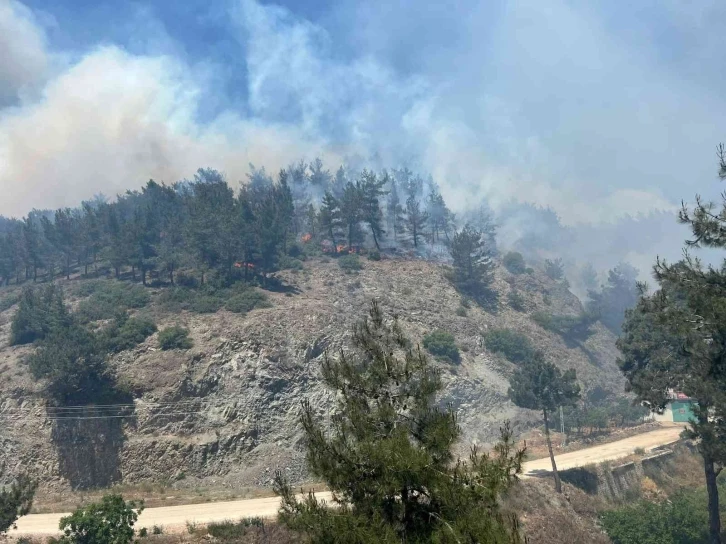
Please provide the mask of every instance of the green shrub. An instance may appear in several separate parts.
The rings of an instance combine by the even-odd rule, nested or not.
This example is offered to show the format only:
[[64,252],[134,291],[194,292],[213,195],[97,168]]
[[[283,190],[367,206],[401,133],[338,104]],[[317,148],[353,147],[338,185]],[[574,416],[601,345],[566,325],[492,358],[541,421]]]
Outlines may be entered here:
[[532,343],[528,337],[520,333],[510,329],[492,329],[485,334],[484,338],[484,342],[487,349],[492,352],[501,354],[510,361],[517,364],[522,363],[530,359],[535,354],[535,349]]
[[339,257],[337,260],[339,267],[348,273],[356,272],[362,269],[362,264],[358,255],[354,254],[349,254]]
[[460,354],[453,335],[443,330],[437,330],[423,337],[423,342],[424,348],[439,359],[448,361],[454,363],[460,363]]
[[147,305],[150,300],[149,294],[145,288],[136,284],[132,284],[115,281],[102,280],[94,286],[92,294],[86,299],[79,303],[77,314],[82,321],[87,322],[113,318],[121,312],[131,309],[141,308]]
[[21,298],[21,293],[17,292],[12,292],[6,294],[0,298],[0,312],[2,312],[9,309],[19,302]]
[[244,314],[256,308],[263,308],[270,307],[271,305],[266,294],[256,289],[247,289],[230,297],[225,304],[225,308],[231,312]]
[[467,311],[465,307],[461,306],[459,306],[456,311],[456,315],[460,316],[461,317],[466,317],[467,315]]
[[508,303],[511,308],[517,311],[522,312],[526,309],[524,297],[517,291],[511,290],[508,295]]
[[177,313],[183,310],[187,310],[194,313],[213,313],[221,309],[224,304],[224,298],[219,292],[208,286],[198,290],[182,287],[169,288],[162,292],[158,299],[160,306],[167,311]]
[[125,502],[120,495],[105,495],[99,503],[93,503],[77,509],[74,513],[69,516],[61,518],[59,527],[63,532],[63,537],[59,540],[63,544],[130,544],[135,536],[133,527],[138,519],[138,515],[143,509],[143,503]]
[[597,317],[585,313],[576,316],[566,315],[555,315],[544,312],[537,312],[531,316],[535,322],[542,327],[558,334],[567,340],[586,340],[593,332],[591,328]]
[[368,255],[368,259],[372,261],[380,261],[381,259],[381,255],[379,251],[377,250],[372,250]]
[[289,269],[292,270],[304,270],[304,264],[300,259],[289,256],[282,256],[279,261],[278,266],[281,270]]
[[207,525],[207,532],[209,536],[224,542],[239,542],[242,537],[246,534],[246,529],[253,526],[262,528],[264,524],[261,518],[248,518],[236,522],[230,521],[218,522],[214,522]]
[[614,544],[709,544],[707,499],[705,489],[679,491],[671,496],[668,501],[656,503],[643,500],[631,505],[604,513],[601,517],[603,527]]
[[163,534],[163,529],[161,526],[155,525],[154,525],[152,529],[152,534],[157,535]]
[[506,269],[510,272],[514,274],[523,274],[526,270],[526,265],[523,257],[521,253],[517,252],[509,252],[504,255],[502,262]]
[[199,293],[195,293],[189,300],[187,306],[188,310],[195,313],[214,313],[221,309],[225,301],[221,297],[214,294]]
[[134,317],[128,318],[124,316],[117,319],[100,333],[100,340],[102,345],[105,350],[111,353],[115,353],[133,348],[140,344],[147,338],[156,332],[157,328],[153,321],[146,318],[136,318]]
[[471,299],[467,297],[462,297],[461,302],[461,306],[466,309],[470,309],[471,307]]
[[144,528],[139,529],[139,537],[144,538],[148,536],[148,530],[146,527],[142,527]]
[[160,331],[158,337],[159,345],[162,350],[180,349],[185,350],[193,347],[193,341],[188,337],[189,332],[188,329],[178,326],[171,326]]

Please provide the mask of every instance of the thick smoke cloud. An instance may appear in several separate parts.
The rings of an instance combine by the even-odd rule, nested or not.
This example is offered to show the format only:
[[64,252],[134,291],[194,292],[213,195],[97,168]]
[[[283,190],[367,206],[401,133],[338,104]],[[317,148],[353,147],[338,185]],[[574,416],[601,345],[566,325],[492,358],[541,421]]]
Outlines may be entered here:
[[45,37],[31,11],[21,4],[13,0],[0,3],[0,108],[15,104],[21,94],[31,91],[43,80],[49,67],[49,60],[45,48]]
[[436,3],[342,0],[313,21],[280,6],[245,0],[230,3],[231,30],[238,39],[240,66],[247,78],[234,107],[208,118],[199,113],[215,98],[215,82],[223,78],[214,62],[190,64],[149,11],[146,28],[160,30],[143,54],[114,45],[98,46],[55,64],[64,51],[50,51],[42,28],[30,10],[13,0],[0,6],[0,51],[0,102],[0,214],[22,215],[32,208],[72,205],[99,192],[111,195],[140,185],[149,178],[171,182],[190,175],[199,166],[218,167],[233,182],[244,179],[250,162],[273,171],[301,157],[321,156],[331,168],[341,162],[378,168],[402,165],[434,175],[451,207],[461,210],[485,197],[497,209],[513,198],[552,207],[567,225],[609,223],[624,214],[674,209],[674,204],[698,191],[714,194],[714,146],[720,139],[726,108],[718,97],[724,75],[716,73],[718,49],[726,41],[716,22],[723,9],[718,2],[695,2],[685,18],[678,2],[647,3],[641,10],[608,2],[579,5],[564,0]]

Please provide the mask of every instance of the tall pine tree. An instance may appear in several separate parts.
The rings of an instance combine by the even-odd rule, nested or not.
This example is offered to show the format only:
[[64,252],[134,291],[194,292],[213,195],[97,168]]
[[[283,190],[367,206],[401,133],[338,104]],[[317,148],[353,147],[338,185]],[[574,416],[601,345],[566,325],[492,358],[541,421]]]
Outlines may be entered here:
[[304,402],[301,422],[307,438],[307,457],[311,472],[324,481],[333,492],[337,509],[330,510],[312,494],[300,502],[289,485],[279,473],[275,481],[276,492],[283,496],[279,519],[294,530],[305,533],[311,543],[330,543],[475,542],[485,544],[510,544],[522,542],[515,518],[502,512],[498,504],[499,496],[513,484],[520,472],[524,451],[515,449],[508,426],[504,427],[501,440],[490,454],[482,454],[473,448],[468,464],[455,459],[452,450],[460,434],[453,408],[439,408],[435,398],[443,386],[439,374],[422,351],[412,347],[396,320],[387,320],[377,304],[373,303],[368,317],[354,328],[352,352],[341,351],[338,360],[325,356],[322,373],[325,384],[339,394],[331,435],[316,419],[316,407]]

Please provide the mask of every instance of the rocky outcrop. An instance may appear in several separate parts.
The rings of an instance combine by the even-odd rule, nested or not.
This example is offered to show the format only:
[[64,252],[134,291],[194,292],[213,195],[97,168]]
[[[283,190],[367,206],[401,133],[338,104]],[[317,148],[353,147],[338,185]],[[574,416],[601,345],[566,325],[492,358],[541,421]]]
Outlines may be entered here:
[[[574,368],[585,387],[600,386],[620,393],[623,381],[615,363],[616,353],[613,335],[599,326],[583,346],[568,346],[560,337],[537,326],[528,315],[535,310],[575,314],[581,311],[579,299],[541,274],[513,276],[499,268],[495,282],[501,303],[495,314],[476,307],[457,313],[462,300],[443,275],[442,265],[423,261],[407,260],[366,261],[359,275],[345,274],[334,260],[307,260],[304,271],[283,271],[280,278],[296,288],[295,293],[269,293],[273,307],[255,310],[244,316],[222,311],[212,314],[169,314],[154,306],[150,309],[160,327],[180,323],[189,328],[196,346],[188,351],[165,352],[157,350],[154,336],[134,350],[119,354],[112,360],[121,379],[136,396],[133,418],[119,420],[120,435],[97,430],[106,442],[82,448],[42,418],[42,401],[21,360],[24,352],[11,348],[0,349],[0,394],[4,400],[13,396],[35,410],[38,417],[18,417],[0,429],[1,457],[11,473],[22,466],[57,486],[106,484],[113,464],[119,469],[113,478],[133,482],[150,479],[172,481],[181,486],[209,483],[232,486],[269,484],[275,470],[285,470],[294,481],[306,478],[301,429],[297,420],[302,400],[309,400],[325,425],[333,406],[333,395],[320,384],[319,370],[324,351],[334,354],[347,346],[351,325],[365,314],[369,301],[375,297],[388,315],[399,315],[403,328],[416,341],[434,329],[445,329],[454,335],[463,355],[461,365],[440,364],[446,389],[439,402],[453,404],[464,434],[459,448],[465,453],[472,443],[489,444],[494,440],[503,421],[510,418],[519,431],[539,421],[539,415],[516,408],[505,397],[513,365],[485,349],[481,336],[491,327],[508,327],[528,335],[545,356],[563,368]],[[513,288],[525,297],[527,312],[517,312],[506,306],[506,295]],[[85,466],[99,467],[93,482],[68,477]],[[118,449],[115,463],[95,463],[91,458],[108,455],[112,446]],[[7,334],[7,313],[0,329],[0,343]],[[78,458],[68,465],[68,451],[76,451]]]

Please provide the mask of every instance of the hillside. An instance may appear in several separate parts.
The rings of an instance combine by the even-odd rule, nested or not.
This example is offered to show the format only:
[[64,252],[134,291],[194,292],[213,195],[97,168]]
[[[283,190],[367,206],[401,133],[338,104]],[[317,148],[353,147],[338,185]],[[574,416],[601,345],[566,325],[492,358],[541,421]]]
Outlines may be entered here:
[[[399,315],[404,328],[415,340],[438,328],[452,333],[461,352],[461,364],[440,363],[446,386],[442,402],[451,402],[458,412],[463,433],[462,452],[473,442],[488,444],[497,434],[500,423],[509,418],[520,433],[539,421],[538,414],[518,409],[507,400],[508,374],[515,367],[501,356],[488,352],[481,338],[491,328],[510,328],[524,334],[562,369],[574,368],[585,390],[596,386],[620,394],[624,383],[617,367],[614,335],[597,323],[593,335],[580,345],[567,344],[558,334],[544,330],[530,318],[533,311],[578,315],[582,306],[575,296],[541,272],[513,275],[498,266],[494,286],[501,300],[497,312],[488,312],[472,304],[462,316],[462,298],[444,276],[444,265],[418,260],[387,259],[363,262],[363,269],[354,274],[345,273],[332,258],[307,259],[302,270],[285,270],[276,274],[288,288],[266,293],[272,306],[241,315],[222,310],[207,314],[171,310],[159,302],[166,288],[148,288],[152,303],[134,312],[153,318],[159,328],[180,323],[189,329],[195,346],[187,351],[159,351],[156,333],[134,349],[113,356],[112,361],[122,382],[133,392],[136,406],[133,418],[107,417],[111,412],[80,411],[89,419],[46,419],[39,384],[32,379],[23,360],[32,346],[7,347],[13,306],[0,313],[0,413],[4,414],[0,437],[0,466],[6,466],[3,478],[10,478],[22,468],[40,478],[49,489],[106,485],[119,480],[130,483],[148,480],[176,481],[178,487],[268,485],[276,469],[284,469],[293,480],[306,479],[298,416],[300,402],[307,398],[325,418],[332,400],[317,378],[324,349],[334,352],[345,346],[351,324],[363,315],[370,300],[376,297],[386,313]],[[62,283],[73,306],[83,299],[85,279],[73,278]],[[514,287],[524,298],[525,312],[515,311],[506,304],[507,294]],[[13,296],[13,290],[4,290],[1,296]]]

